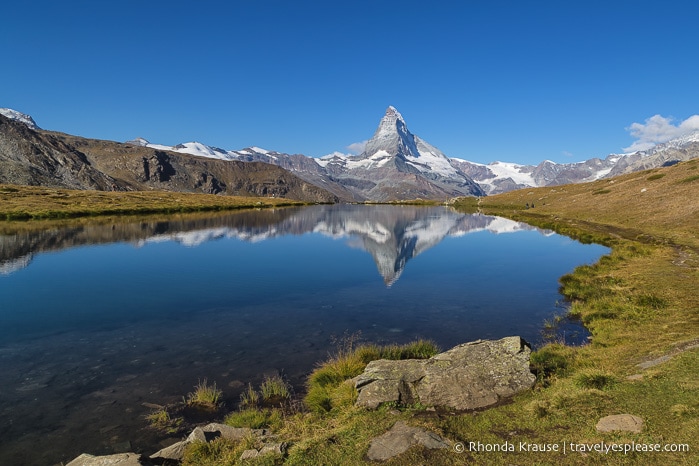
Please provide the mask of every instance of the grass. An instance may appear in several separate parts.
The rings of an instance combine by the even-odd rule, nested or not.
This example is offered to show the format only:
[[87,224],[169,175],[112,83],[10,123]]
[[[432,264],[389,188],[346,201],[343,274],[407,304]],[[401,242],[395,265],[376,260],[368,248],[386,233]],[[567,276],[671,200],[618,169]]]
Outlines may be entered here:
[[175,434],[180,431],[183,421],[182,417],[172,417],[167,409],[168,408],[161,408],[146,416],[146,419],[153,428],[160,430],[168,434]]
[[24,220],[57,219],[102,216],[107,215],[138,215],[164,213],[206,212],[252,208],[277,207],[307,204],[287,199],[232,196],[222,196],[205,194],[156,191],[139,191],[117,192],[93,191],[11,185],[0,185],[0,220]]
[[209,385],[207,379],[202,380],[204,381],[199,381],[193,392],[189,393],[187,399],[187,404],[200,406],[215,409],[219,406],[219,402],[222,394],[222,391],[217,388],[215,382],[211,385]]
[[419,340],[402,345],[394,345],[380,346],[372,344],[356,345],[357,334],[344,339],[335,355],[330,356],[328,360],[320,364],[310,375],[307,382],[307,393],[304,399],[306,407],[313,412],[323,414],[344,409],[352,405],[356,399],[357,394],[354,385],[345,382],[361,374],[368,363],[374,360],[383,359],[399,360],[404,359],[426,359],[438,353],[438,348],[434,342],[427,340]]
[[279,374],[274,376],[265,378],[260,387],[260,391],[263,402],[275,404],[273,403],[288,401],[291,397],[291,390],[289,385]]

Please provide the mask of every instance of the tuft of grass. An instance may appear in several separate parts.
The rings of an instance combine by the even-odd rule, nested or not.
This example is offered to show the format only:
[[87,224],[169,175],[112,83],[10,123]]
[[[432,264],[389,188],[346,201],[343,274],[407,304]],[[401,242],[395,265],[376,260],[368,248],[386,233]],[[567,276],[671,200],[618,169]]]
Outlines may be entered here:
[[260,387],[260,392],[263,404],[272,405],[279,405],[290,400],[291,398],[291,390],[289,385],[279,374],[272,377],[267,377],[262,383]]
[[663,298],[662,298],[650,293],[645,293],[636,297],[635,300],[637,305],[643,307],[647,307],[656,310],[664,309],[667,305],[667,301]]
[[666,176],[664,173],[660,173],[649,176],[648,178],[645,178],[649,181],[659,180],[660,179]]
[[240,407],[244,409],[251,409],[257,407],[260,401],[260,396],[258,392],[253,388],[251,384],[248,384],[248,388],[240,395]]
[[554,379],[565,376],[568,372],[572,364],[574,356],[574,349],[559,343],[551,343],[544,346],[530,355],[530,367],[540,383],[545,386],[551,383]]
[[601,372],[597,370],[586,370],[578,373],[574,378],[575,385],[581,388],[586,389],[606,390],[612,388],[616,382],[615,377],[609,374]]
[[183,421],[182,417],[171,417],[171,416],[166,408],[162,408],[157,410],[146,416],[146,420],[150,423],[151,427],[169,434],[173,434],[179,432]]
[[699,175],[694,175],[680,180],[679,183],[689,183],[694,181],[699,180]]
[[427,359],[439,353],[439,348],[433,341],[421,339],[419,340],[402,345],[390,345],[382,348],[380,352],[380,359],[400,360],[407,359]]
[[206,377],[203,381],[199,381],[194,391],[188,394],[187,403],[191,405],[198,405],[213,408],[218,408],[220,398],[222,394],[221,390],[217,389],[215,381],[212,385],[209,385]]
[[247,427],[252,429],[273,428],[277,428],[283,423],[283,417],[281,411],[274,409],[253,409],[249,408],[236,412],[232,412],[226,416],[224,423],[233,427]]

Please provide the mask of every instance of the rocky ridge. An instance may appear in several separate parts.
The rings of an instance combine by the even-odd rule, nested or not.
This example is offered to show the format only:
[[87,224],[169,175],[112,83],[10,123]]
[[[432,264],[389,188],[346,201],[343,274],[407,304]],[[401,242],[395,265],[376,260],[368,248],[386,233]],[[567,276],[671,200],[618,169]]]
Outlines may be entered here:
[[76,189],[111,190],[156,190],[249,196],[280,197],[312,202],[337,202],[339,198],[325,190],[301,179],[280,167],[264,163],[247,163],[235,160],[224,161],[115,142],[89,139],[54,132],[32,129],[22,122],[0,115],[0,183],[49,186]]

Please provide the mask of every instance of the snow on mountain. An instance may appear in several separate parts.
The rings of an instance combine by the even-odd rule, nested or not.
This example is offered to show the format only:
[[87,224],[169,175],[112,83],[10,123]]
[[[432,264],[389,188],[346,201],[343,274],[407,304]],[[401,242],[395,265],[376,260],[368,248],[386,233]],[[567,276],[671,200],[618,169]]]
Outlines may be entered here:
[[595,158],[580,162],[561,164],[546,160],[536,165],[522,165],[517,163],[497,161],[486,165],[447,156],[438,149],[410,132],[402,115],[395,107],[389,105],[375,132],[359,156],[335,152],[319,158],[314,158],[271,151],[254,146],[238,150],[225,150],[193,141],[173,146],[153,144],[142,138],[137,138],[129,143],[153,148],[224,160],[256,161],[279,165],[307,181],[330,191],[341,198],[349,200],[388,200],[418,198],[442,199],[455,196],[493,194],[522,188],[586,182],[683,160],[699,155],[699,131],[658,145],[650,150],[625,154],[611,154],[604,159]]
[[9,108],[0,108],[0,114],[6,117],[23,123],[31,129],[34,130],[40,130],[31,116]]
[[[423,173],[448,177],[458,177],[459,175],[446,156],[438,149],[410,133],[402,116],[393,106],[389,106],[374,135],[367,143],[363,152],[359,157],[360,159],[382,161],[380,166],[388,162],[387,158],[394,156],[401,157],[411,166]],[[370,163],[369,167],[374,166]]]

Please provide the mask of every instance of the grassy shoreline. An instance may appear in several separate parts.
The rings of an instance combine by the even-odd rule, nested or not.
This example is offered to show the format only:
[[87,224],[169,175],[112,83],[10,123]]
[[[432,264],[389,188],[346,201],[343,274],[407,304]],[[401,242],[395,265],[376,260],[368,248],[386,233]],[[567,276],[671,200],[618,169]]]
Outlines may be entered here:
[[218,196],[206,194],[157,191],[138,191],[118,192],[74,190],[59,188],[38,187],[0,184],[0,221],[61,219],[113,215],[132,215],[210,212],[242,209],[309,205],[310,203],[280,198],[228,196]]

